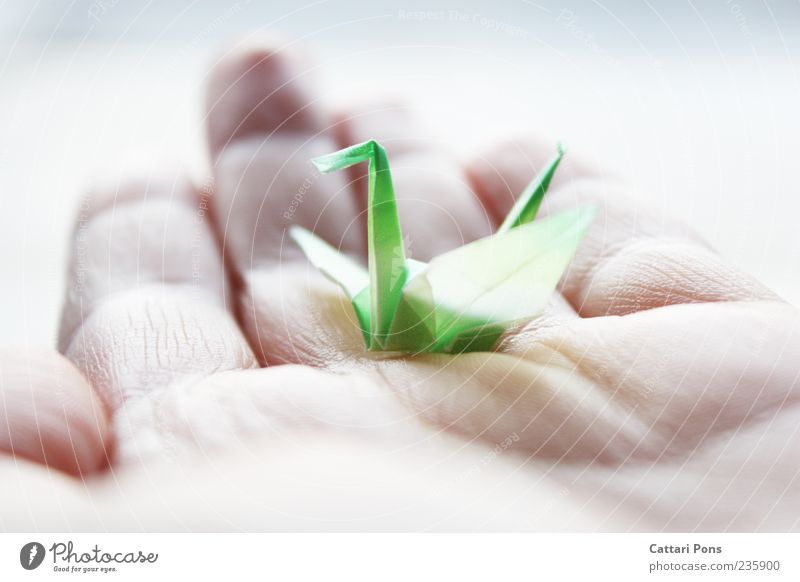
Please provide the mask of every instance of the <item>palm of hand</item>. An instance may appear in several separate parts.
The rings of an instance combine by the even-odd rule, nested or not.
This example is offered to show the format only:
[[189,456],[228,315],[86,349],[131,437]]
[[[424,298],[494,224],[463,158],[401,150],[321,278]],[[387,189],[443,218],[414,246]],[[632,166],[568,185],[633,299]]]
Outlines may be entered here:
[[[214,193],[197,191],[175,176],[147,177],[97,189],[87,206],[89,218],[79,224],[60,347],[96,389],[113,419],[115,466],[231,446],[256,436],[328,431],[421,446],[432,432],[451,431],[468,440],[494,444],[513,437],[515,454],[548,462],[568,476],[576,471],[607,482],[610,477],[691,458],[726,438],[753,439],[744,429],[790,415],[797,377],[788,362],[796,361],[797,312],[752,279],[728,267],[684,226],[632,210],[617,184],[567,155],[542,212],[590,202],[600,207],[599,216],[545,315],[506,336],[496,353],[383,358],[366,354],[351,308],[339,290],[308,265],[284,235],[288,224],[301,224],[354,255],[364,255],[364,175],[319,177],[306,160],[364,139],[379,139],[390,153],[403,224],[413,255],[423,260],[491,232],[526,182],[545,162],[550,148],[526,140],[487,152],[463,170],[419,137],[422,132],[397,107],[328,116],[303,88],[304,69],[283,53],[249,48],[228,55],[214,68],[209,87],[208,131],[214,171]],[[102,462],[105,428],[97,404],[69,412],[88,437],[82,460],[64,466],[90,468]]]

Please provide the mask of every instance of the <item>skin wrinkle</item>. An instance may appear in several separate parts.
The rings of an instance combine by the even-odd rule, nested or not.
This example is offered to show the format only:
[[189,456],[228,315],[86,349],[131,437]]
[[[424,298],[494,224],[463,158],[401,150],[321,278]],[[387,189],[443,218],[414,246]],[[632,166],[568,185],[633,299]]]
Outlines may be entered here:
[[[519,368],[504,369],[502,374],[491,373],[496,369],[495,365],[497,358],[463,354],[455,357],[459,360],[468,362],[463,366],[465,372],[471,370],[466,380],[459,382],[456,391],[464,391],[473,386],[487,380],[492,388],[483,395],[478,402],[471,403],[469,409],[464,410],[465,399],[457,400],[458,396],[450,399],[460,404],[448,413],[448,407],[441,406],[443,415],[438,419],[442,426],[456,426],[468,417],[472,418],[474,410],[480,407],[484,410],[491,408],[486,417],[494,419],[490,425],[480,429],[476,436],[493,438],[497,431],[505,415],[509,413],[511,404],[515,404],[526,396],[531,385],[536,379],[531,376],[529,385],[520,391],[517,386],[514,391],[519,391],[516,398],[511,398],[503,389],[510,373],[517,372]],[[450,362],[440,371],[444,375],[460,372],[458,361],[452,361],[452,368]],[[424,413],[446,402],[445,398],[453,396],[452,391],[433,405],[427,402]],[[444,360],[445,356],[435,356],[434,358]],[[489,379],[483,380],[488,370]],[[422,390],[426,390],[423,384]]]
[[[708,470],[714,470],[720,461],[720,454],[713,450],[723,444],[726,450],[729,446],[730,438],[728,434],[716,435],[712,434],[710,439],[706,442],[705,448],[701,449],[699,448],[689,451],[686,459],[681,461],[680,467],[670,467],[670,464],[676,464],[681,457],[672,460],[659,458],[659,465],[654,465],[646,470],[645,476],[649,475],[651,471],[663,471],[671,477],[665,481],[669,485],[679,476],[683,477],[687,474],[686,467],[692,463],[691,459],[703,456],[710,460],[706,462],[700,461],[694,464],[696,469],[698,465],[705,471],[707,466],[711,468]],[[688,523],[684,517],[678,519],[679,523],[674,526],[669,525],[677,516],[685,513],[683,506],[676,511],[675,507],[668,508],[669,513],[662,519],[657,519],[655,523],[667,523],[670,529],[684,530],[687,528],[679,524],[681,523]],[[627,505],[633,505],[630,494],[624,495],[621,491],[621,476],[625,474],[626,468],[617,467],[612,469],[615,482],[611,482],[611,486],[616,488],[619,492],[618,497],[625,501]],[[651,501],[649,506],[641,506],[636,513],[642,516],[640,520],[644,518],[645,514],[650,514],[654,503],[658,503],[662,498],[651,490],[655,501]],[[739,484],[743,482],[739,477],[742,473],[741,467],[735,479],[731,479],[730,473],[723,478],[726,485],[725,489],[726,491],[735,483]],[[608,477],[599,481],[595,490],[600,491],[604,488],[606,489],[605,494],[613,500],[614,495],[608,495],[611,493],[608,486],[610,482]],[[673,486],[672,491],[673,496],[681,499],[686,498],[687,500],[694,494],[696,490],[691,491],[688,495],[678,492]],[[710,516],[713,507],[702,501],[702,509],[706,516]],[[763,470],[756,470],[750,474],[756,474],[761,475],[759,479],[761,483],[766,477]],[[770,420],[770,427],[777,416],[778,412],[774,411]],[[737,514],[740,514],[745,505],[739,505],[737,502]],[[715,526],[712,524],[707,526],[709,530],[719,529],[719,525]],[[763,514],[758,517],[760,523],[764,522]],[[729,521],[725,527],[726,530],[732,526]],[[718,516],[720,511],[713,512]],[[747,459],[753,459],[752,454]],[[717,518],[716,523],[722,523]],[[742,432],[737,429],[736,434]],[[744,430],[749,430],[745,425]],[[789,463],[792,466],[796,463]],[[585,474],[585,469],[581,474]],[[639,491],[643,488],[639,486]],[[759,442],[760,438],[755,441]]]
[[[470,358],[471,354],[464,354],[454,357],[462,360],[466,358],[485,360],[486,363],[460,365],[454,361],[452,370],[435,363],[442,358],[422,357],[416,366],[412,361],[408,380],[393,378],[379,369],[384,379],[429,425],[453,429],[466,435],[495,441],[504,439],[510,432],[522,430],[522,426],[529,417],[530,404],[522,405],[531,400],[525,396],[542,391],[530,392],[535,380],[520,393],[518,386],[508,378],[510,373],[514,377],[535,378],[538,374],[525,373],[520,370],[531,365],[516,358],[513,367],[498,365],[498,359],[506,356],[482,354],[482,358]],[[456,375],[452,381],[441,379],[441,385],[457,385],[456,389],[441,396],[441,392],[436,392],[432,402],[428,394],[428,386],[432,386],[440,373],[446,375]],[[468,394],[480,386],[494,386],[477,401]],[[493,373],[498,367],[504,370],[500,381],[486,377],[488,368]],[[541,446],[541,437],[534,436],[528,447],[529,452]],[[497,419],[487,427],[482,420],[475,426],[476,415],[483,419]],[[466,381],[458,380],[458,375],[463,375],[470,369],[475,370]],[[557,452],[536,450],[545,456],[562,454],[563,446]],[[417,380],[423,376],[427,382],[421,383]],[[433,376],[426,368],[434,368]],[[494,408],[494,413],[487,409]]]
[[[269,270],[260,270],[249,277],[253,296],[259,298],[255,305],[255,318],[247,325],[263,350],[266,364],[302,363],[322,368],[339,368],[359,359],[358,355],[363,353],[363,342],[352,313],[352,307],[338,288],[305,265],[283,266],[279,285],[269,285],[269,279],[275,275]],[[286,314],[303,314],[287,320]],[[297,289],[293,293],[287,289]]]
[[[547,347],[564,360],[561,368],[574,370],[590,381],[592,385],[606,393],[608,403],[613,404],[616,409],[618,418],[627,417],[638,408],[640,403],[636,393],[624,390],[621,383],[616,383],[603,368],[598,368],[594,362],[588,362],[584,356],[576,353],[569,341],[560,340],[558,347],[550,345],[546,338],[538,343]],[[635,451],[647,458],[651,458],[656,455],[661,454],[663,445],[669,440],[668,431],[644,419],[639,424],[638,439],[630,439],[633,445],[627,455],[619,455],[620,459],[628,457]],[[645,441],[645,435],[650,439],[656,438],[657,442],[648,444],[648,451],[639,451]],[[531,352],[526,352],[524,357],[528,358]],[[628,415],[622,413],[627,407]],[[549,359],[547,366],[552,365]]]
[[[577,177],[571,182],[552,187],[542,206],[542,215],[547,216],[559,211],[589,204],[599,206],[600,211],[564,277],[559,288],[582,316],[593,306],[586,299],[594,288],[592,275],[599,263],[611,259],[615,253],[638,240],[668,239],[709,248],[706,242],[689,228],[674,219],[654,215],[651,211],[639,208],[627,194],[622,183],[610,186],[599,176]],[[638,208],[636,213],[631,213],[630,207]]]
[[[745,275],[723,267],[722,260],[712,253],[703,254],[680,240],[643,238],[639,240],[630,241],[624,246],[602,256],[583,277],[584,282],[591,280],[592,284],[586,287],[581,299],[582,304],[592,306],[592,310],[584,310],[583,316],[620,315],[677,303],[693,303],[755,299],[780,300],[776,295]],[[619,282],[620,287],[613,291],[606,285],[607,280]],[[623,274],[619,274],[618,264],[628,265]],[[657,297],[664,298],[660,303]],[[626,298],[620,301],[619,296]]]
[[[382,384],[394,393],[400,396],[399,400],[403,403],[410,413],[417,415],[421,415],[421,419],[429,421],[429,425],[437,425],[436,419],[430,416],[429,407],[422,406],[419,396],[421,391],[413,389],[414,383],[409,383],[397,382],[396,378],[392,377],[390,370],[392,368],[396,369],[394,360],[390,360],[382,366],[376,366],[375,371]],[[437,413],[441,413],[441,410],[435,409]]]
[[[749,451],[743,459],[739,451],[732,450],[729,435],[715,435],[714,440],[708,439],[704,448],[692,451],[687,459],[673,459],[651,467],[637,483],[632,483],[625,468],[614,470],[616,494],[635,508],[640,521],[649,520],[670,531],[684,531],[691,529],[702,531],[753,531],[752,523],[764,524],[765,516],[772,516],[770,531],[793,529],[778,525],[771,511],[759,503],[743,503],[742,499],[764,498],[777,500],[787,494],[796,478],[777,477],[770,480],[768,473],[779,473],[785,468],[797,467],[797,459],[785,458],[787,452],[797,449],[787,445],[797,434],[796,424],[791,417],[775,415],[767,424],[749,425],[736,433],[745,437],[743,443]],[[774,483],[787,483],[780,491],[760,491],[750,486],[756,482],[763,488],[768,488]],[[736,515],[743,519],[743,525],[736,525],[731,521]],[[677,508],[669,503],[671,497],[682,500]],[[749,521],[741,514],[745,509],[752,514]],[[696,514],[703,515],[703,521],[698,523]],[[732,492],[748,491],[746,496]],[[778,451],[774,451],[778,442],[782,448]],[[665,495],[665,483],[671,494]],[[787,435],[786,424],[793,431]],[[714,487],[714,480],[724,486]],[[659,488],[652,488],[656,481]],[[708,499],[716,500],[710,505]],[[794,507],[791,502],[785,507]]]
[[[130,401],[119,410],[116,424],[145,416],[153,417],[150,443],[145,448],[127,449],[121,453],[123,457],[144,459],[164,457],[163,448],[170,452],[165,456],[174,457],[184,450],[196,448],[203,450],[215,449],[238,444],[249,437],[266,434],[279,438],[290,438],[302,442],[304,434],[320,430],[345,431],[361,436],[366,429],[371,439],[398,433],[395,425],[407,415],[395,412],[400,403],[381,397],[377,404],[386,402],[391,406],[365,407],[365,397],[375,405],[373,396],[377,389],[372,379],[355,374],[338,375],[301,366],[287,366],[273,369],[247,372],[226,372],[205,378],[189,378],[170,387],[153,392],[150,398]],[[322,395],[315,387],[325,383],[326,391]],[[292,378],[291,386],[286,384],[285,378]],[[213,422],[213,429],[209,431],[208,422]]]
[[[644,441],[644,436],[650,434],[651,428],[633,417],[631,409],[626,412],[624,403],[620,402],[618,390],[608,391],[597,390],[596,382],[584,370],[574,365],[575,361],[565,356],[564,351],[552,349],[545,362],[538,359],[537,363],[545,375],[556,372],[565,377],[552,390],[553,398],[560,398],[566,389],[566,400],[574,402],[572,410],[559,426],[564,426],[574,413],[587,407],[596,411],[596,418],[586,422],[586,428],[578,437],[573,439],[565,455],[576,456],[570,452],[584,440],[591,440],[591,431],[595,429],[602,414],[611,417],[606,419],[610,431],[616,423],[619,427],[610,438],[603,438],[600,434],[592,446],[596,446],[602,442],[606,443],[590,460],[605,463],[615,463],[625,454],[626,450],[631,451]],[[606,450],[612,442],[620,439],[625,443],[624,449],[608,454]],[[592,398],[593,402],[583,404],[588,398]],[[531,362],[527,358],[522,361]],[[658,446],[655,442],[650,446]]]
[[[658,411],[659,415],[655,420],[660,424],[666,426],[661,432],[667,436],[675,434],[679,432],[685,437],[692,434],[686,427],[696,426],[698,432],[694,433],[699,435],[701,430],[704,436],[710,430],[704,420],[706,413],[700,410],[690,411],[685,419],[683,416],[678,426],[670,425],[668,416],[665,420],[661,420],[660,416],[668,406],[674,407],[675,403],[671,401],[676,397],[688,398],[680,391],[680,386],[676,386],[671,394],[670,400]],[[718,418],[714,421],[716,431],[725,433],[732,430],[736,430],[752,421],[751,414],[743,415],[739,414],[728,417],[722,416]],[[724,403],[725,408],[735,411],[742,409],[747,410],[736,403],[730,401],[730,395],[728,394]],[[741,383],[742,387],[741,390],[748,393],[752,392],[753,387],[749,384],[742,384],[741,378],[729,384],[737,389]],[[626,381],[631,385],[631,389],[625,390],[632,394],[636,394],[636,386],[644,384],[640,381],[636,381],[632,379]],[[769,400],[762,399],[762,406],[765,411],[770,409],[775,405]],[[594,364],[590,359],[585,362],[577,359],[575,365],[580,367]],[[696,367],[701,364],[706,367],[710,362],[703,362],[701,363],[695,363],[689,368],[689,372],[693,372]],[[711,398],[710,405],[715,406],[716,399],[712,398],[709,395],[705,395],[706,402]],[[688,446],[697,446],[700,442],[693,442],[692,439],[688,439]],[[750,375],[754,375],[757,377],[766,377],[764,373],[753,373],[751,370]],[[759,305],[759,302],[746,302],[742,304],[745,305]],[[721,358],[727,353],[727,350],[720,348],[722,355],[717,357]],[[775,396],[779,400],[783,398],[782,392],[778,392]],[[746,376],[745,372],[749,369],[745,366],[744,371],[740,373]],[[697,397],[693,396],[690,402],[694,403]],[[719,377],[715,375],[713,378],[719,383]],[[756,356],[752,356],[753,361],[759,361]],[[607,386],[607,383],[600,382],[600,386]],[[619,350],[619,346],[612,346],[613,349]],[[731,388],[732,393],[737,394],[736,390]],[[611,377],[616,376],[612,369]],[[730,340],[734,346],[734,337]],[[635,315],[622,317],[637,317]],[[724,308],[731,308],[729,304]],[[592,342],[587,342],[589,346]],[[685,306],[675,306],[678,307],[687,307]]]
[[[115,294],[129,292],[131,288],[178,287],[209,301],[221,304],[223,287],[222,267],[211,228],[205,223],[198,224],[196,220],[199,204],[192,189],[187,186],[169,190],[169,197],[152,184],[138,199],[131,196],[120,207],[112,206],[90,216],[76,227],[73,245],[77,244],[79,229],[83,236],[83,244],[88,250],[85,256],[85,264],[78,265],[74,256],[70,266],[71,277],[75,278],[79,268],[86,273],[79,288],[69,284],[67,292],[59,337],[59,348],[65,352],[70,340],[84,320],[99,303]],[[196,262],[202,276],[196,279],[192,270]],[[170,253],[164,253],[164,243],[171,248]],[[82,316],[75,307],[79,303],[82,307]],[[131,254],[131,247],[139,250]]]
[[[554,329],[552,334],[541,334],[534,339],[526,337],[524,342],[519,342],[521,338],[517,338],[517,344],[524,350],[519,352],[514,344],[508,346],[512,356],[527,361],[534,362],[545,367],[557,366],[562,369],[575,372],[593,387],[602,389],[607,395],[607,402],[618,400],[623,401],[620,406],[632,409],[636,404],[635,397],[622,390],[617,386],[611,386],[605,368],[595,366],[595,362],[589,362],[584,355],[575,353],[580,345],[578,341],[570,341],[569,335],[574,335],[581,332],[571,329],[567,325],[567,329]],[[542,363],[543,351],[548,355]],[[648,431],[653,427],[647,427]],[[585,332],[591,333],[590,329]],[[565,330],[568,335],[564,336]]]
[[[394,412],[399,409],[398,403],[389,394],[379,392],[379,386],[375,386],[372,376],[354,372],[345,374],[314,370],[304,366],[293,366],[273,369],[271,381],[275,387],[271,390],[261,390],[254,392],[263,399],[260,403],[265,414],[279,414],[289,426],[299,416],[304,419],[306,428],[318,427],[350,430],[360,433],[366,428],[376,428],[378,437],[387,431],[394,432],[393,426],[404,419]],[[326,385],[323,398],[314,387],[317,382]],[[292,386],[286,383],[281,376],[292,378]]]
[[[232,323],[226,323],[225,314],[220,307],[215,315],[213,311],[203,310],[204,317],[198,320],[194,314],[201,305],[181,299],[182,295],[161,289],[148,291],[137,290],[125,295],[115,296],[99,306],[73,340],[66,353],[79,364],[107,398],[112,408],[129,395],[143,392],[148,383],[147,379],[158,382],[202,369],[209,373],[222,369],[238,369],[254,365],[253,357],[243,358],[250,351],[239,345],[243,340]],[[115,318],[118,312],[128,312],[132,307],[146,324],[123,330]],[[195,352],[194,357],[181,353],[180,336],[184,331],[189,339],[188,344]],[[89,345],[94,361],[91,366],[81,354],[83,345]],[[185,328],[181,331],[181,317],[175,314],[181,314]],[[113,364],[107,361],[110,357],[117,357]],[[165,344],[166,337],[173,339]],[[144,292],[146,300],[142,301]]]
[[[570,278],[574,277],[574,281],[569,281],[569,289],[577,288],[581,290],[575,297],[570,290],[567,295],[574,298],[573,302],[579,315],[583,317],[591,317],[591,298],[596,294],[596,280],[604,267],[616,259],[624,259],[628,252],[629,245],[648,244],[652,239],[644,234],[641,237],[616,241],[609,244],[596,256],[592,262],[575,271],[571,264],[570,269]],[[600,296],[605,298],[610,296],[613,301],[617,295],[613,293],[608,294],[604,291]],[[567,287],[567,281],[561,283],[562,288]]]

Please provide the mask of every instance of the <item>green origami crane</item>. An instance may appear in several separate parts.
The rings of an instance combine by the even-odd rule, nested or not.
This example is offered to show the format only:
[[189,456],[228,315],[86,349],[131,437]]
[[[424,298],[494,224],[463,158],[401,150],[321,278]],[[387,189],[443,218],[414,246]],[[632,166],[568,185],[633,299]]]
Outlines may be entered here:
[[525,189],[496,233],[436,257],[428,264],[406,258],[395,196],[386,152],[376,141],[369,141],[311,160],[320,172],[326,173],[369,161],[368,212],[368,270],[303,228],[292,226],[290,234],[312,263],[345,291],[353,306],[368,350],[411,353],[434,352],[454,353],[491,350],[505,330],[535,317],[544,309],[594,216],[594,208],[569,210],[532,223],[563,154],[562,147],[548,165]]

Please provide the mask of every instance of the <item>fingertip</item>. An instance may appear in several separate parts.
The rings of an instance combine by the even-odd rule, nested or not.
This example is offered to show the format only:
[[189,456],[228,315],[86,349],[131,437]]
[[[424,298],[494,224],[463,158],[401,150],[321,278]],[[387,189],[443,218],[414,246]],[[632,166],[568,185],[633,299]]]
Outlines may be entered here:
[[243,39],[221,54],[212,67],[208,77],[206,99],[207,127],[210,151],[214,159],[231,141],[255,134],[274,131],[279,128],[283,131],[318,131],[324,124],[319,110],[312,105],[312,60],[292,42],[271,34]]
[[226,292],[224,275],[216,239],[207,216],[211,211],[211,205],[185,175],[172,169],[151,168],[140,172],[122,171],[115,177],[102,176],[95,181],[80,205],[74,227],[65,293],[58,338],[58,350],[65,352],[80,326],[86,321],[101,301],[114,294],[141,287],[180,283],[200,290],[216,303],[222,303]]
[[107,466],[111,442],[107,412],[90,385],[62,355],[46,350],[2,350],[0,356],[0,450],[16,457],[27,459],[76,476],[87,476]]

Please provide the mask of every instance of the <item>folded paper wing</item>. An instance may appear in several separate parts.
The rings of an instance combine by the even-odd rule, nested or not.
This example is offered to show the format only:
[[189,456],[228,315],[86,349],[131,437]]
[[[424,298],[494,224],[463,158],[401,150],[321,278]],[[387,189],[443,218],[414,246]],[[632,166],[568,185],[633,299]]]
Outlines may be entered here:
[[370,285],[369,273],[364,268],[347,256],[341,253],[324,241],[307,230],[294,225],[290,230],[290,236],[301,249],[312,264],[331,280],[339,285],[344,291],[352,303],[364,335],[365,342],[369,347],[370,331],[370,305],[368,293]]
[[564,155],[564,149],[560,142],[557,146],[557,154],[548,164],[543,171],[536,175],[521,194],[498,229],[496,234],[504,234],[511,229],[534,220],[555,173]]
[[370,161],[368,212],[369,266],[368,271],[305,229],[293,226],[289,233],[312,263],[345,291],[357,315],[367,347],[370,351],[429,352],[453,353],[492,350],[501,335],[510,327],[533,318],[543,310],[593,218],[594,208],[577,209],[532,222],[563,153],[560,146],[557,155],[527,187],[496,234],[436,257],[428,264],[405,258],[395,199],[385,151],[375,142],[366,142],[313,161],[322,172],[334,171],[363,161]]
[[568,265],[594,216],[594,210],[584,208],[565,212],[514,228],[506,233],[484,238],[434,258],[423,273],[410,281],[404,290],[404,296],[422,302],[430,296],[433,302],[430,310],[435,317],[436,343],[430,351],[456,352],[490,349],[505,330],[538,315],[548,303],[558,282]]

